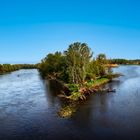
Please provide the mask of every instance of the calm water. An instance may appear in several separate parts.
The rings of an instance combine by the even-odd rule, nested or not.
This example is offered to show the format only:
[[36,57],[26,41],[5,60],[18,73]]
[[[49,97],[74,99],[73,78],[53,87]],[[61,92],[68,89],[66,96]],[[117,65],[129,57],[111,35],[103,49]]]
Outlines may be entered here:
[[0,140],[30,140],[28,139],[37,140],[62,139],[104,139],[125,139],[123,138],[132,139],[140,139],[140,66],[121,66],[121,67],[114,69],[114,71],[123,73],[125,75],[117,79],[107,85],[105,85],[116,89],[116,93],[95,94],[90,96],[87,101],[81,104],[77,112],[73,116],[72,118],[66,119],[61,118],[56,114],[61,104],[59,100],[56,95],[60,92],[53,87],[50,88],[49,84],[41,80],[37,71],[38,70],[22,70],[15,72],[6,75],[0,76]]

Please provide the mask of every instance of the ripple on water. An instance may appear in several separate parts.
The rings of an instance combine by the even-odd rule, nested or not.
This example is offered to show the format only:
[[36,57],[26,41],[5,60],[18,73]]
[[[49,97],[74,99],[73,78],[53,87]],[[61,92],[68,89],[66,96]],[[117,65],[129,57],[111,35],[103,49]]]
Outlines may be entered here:
[[115,68],[114,71],[122,73],[125,75],[107,85],[108,87],[116,89],[116,93],[98,94],[94,94],[89,97],[87,101],[86,101],[80,105],[78,110],[71,118],[67,119],[62,119],[57,116],[57,112],[60,104],[58,99],[55,95],[51,93],[51,89],[47,89],[47,88],[40,78],[38,74],[37,70],[22,70],[15,72],[6,75],[0,76],[0,139],[7,139],[12,137],[15,140],[14,138],[27,139],[31,138],[34,139],[49,139],[72,138],[87,139],[89,138],[96,139],[100,138],[101,139],[113,138],[114,135],[118,138],[125,136],[122,138],[132,138],[139,137],[140,123],[140,85],[139,87],[140,79],[140,67],[136,66],[120,66],[119,68]]

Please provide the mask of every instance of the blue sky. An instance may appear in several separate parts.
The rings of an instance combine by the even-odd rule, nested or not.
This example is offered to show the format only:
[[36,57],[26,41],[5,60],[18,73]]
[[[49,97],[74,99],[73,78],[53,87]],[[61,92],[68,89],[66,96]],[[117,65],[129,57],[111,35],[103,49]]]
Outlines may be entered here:
[[0,3],[0,63],[37,63],[50,52],[61,51],[67,49],[69,44],[79,41],[82,42],[86,42],[93,51],[95,56],[99,53],[105,53],[110,58],[122,58],[133,59],[140,58],[140,4],[139,0],[1,0]]

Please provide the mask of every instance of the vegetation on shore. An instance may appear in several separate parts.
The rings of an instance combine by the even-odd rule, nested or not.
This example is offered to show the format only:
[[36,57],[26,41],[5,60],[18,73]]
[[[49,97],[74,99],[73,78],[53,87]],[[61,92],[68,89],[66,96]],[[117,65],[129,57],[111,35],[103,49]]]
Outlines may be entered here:
[[118,64],[129,65],[140,65],[140,59],[133,60],[121,59],[111,59],[110,62],[114,64]]
[[77,42],[70,45],[67,50],[62,53],[63,52],[57,52],[53,54],[48,54],[42,61],[39,65],[39,71],[43,78],[52,79],[56,79],[64,83],[69,90],[70,91],[67,95],[64,90],[64,94],[67,98],[74,100],[78,100],[83,97],[84,93],[82,95],[81,90],[84,88],[88,90],[89,89],[102,84],[109,81],[114,77],[117,76],[112,73],[110,61],[108,60],[107,59],[105,54],[100,54],[95,58],[93,60],[93,53],[86,43],[83,43]]
[[21,69],[30,69],[37,68],[37,66],[33,64],[13,64],[15,65],[7,64],[0,64],[0,74],[3,74],[15,71]]
[[[93,93],[98,91],[102,85],[110,81],[114,78],[120,76],[117,74],[113,74],[112,70],[112,66],[113,67],[117,65],[112,65],[108,59],[107,59],[105,54],[100,54],[95,58],[93,58],[93,53],[86,43],[83,43],[77,42],[70,45],[67,50],[62,53],[63,52],[55,52],[53,55],[52,53],[47,55],[41,62],[38,66],[39,71],[42,77],[45,79],[61,81],[66,88],[68,90],[63,90],[61,95],[58,96],[69,100],[75,102],[82,100],[85,100],[90,93]],[[59,113],[60,114],[64,117],[71,115],[75,110],[72,105],[71,102],[69,105],[62,108],[61,109]]]
[[69,84],[68,86],[70,90],[71,94],[71,95],[67,97],[69,99],[75,101],[82,100],[86,100],[87,96],[92,93],[94,93],[100,90],[101,85],[102,85],[109,82],[111,80],[107,78],[98,78],[100,79],[92,80],[88,81],[84,83],[82,87],[78,86],[80,85],[75,85]]

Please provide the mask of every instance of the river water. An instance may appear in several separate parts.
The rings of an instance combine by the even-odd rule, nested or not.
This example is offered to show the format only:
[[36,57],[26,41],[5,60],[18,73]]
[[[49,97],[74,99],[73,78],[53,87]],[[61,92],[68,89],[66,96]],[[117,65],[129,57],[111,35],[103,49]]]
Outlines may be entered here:
[[61,102],[57,96],[59,94],[59,90],[56,88],[51,86],[46,82],[41,79],[37,70],[21,70],[4,75],[0,75],[0,140],[37,140],[70,139],[116,139],[140,139],[140,66],[121,66],[113,70],[116,72],[120,72],[125,75],[113,81],[113,82],[106,85],[108,87],[115,88],[116,92],[114,93],[94,94],[89,97],[88,96],[88,100],[80,104],[80,106],[75,114],[71,118],[65,119],[58,116],[57,113],[61,105]]

